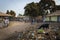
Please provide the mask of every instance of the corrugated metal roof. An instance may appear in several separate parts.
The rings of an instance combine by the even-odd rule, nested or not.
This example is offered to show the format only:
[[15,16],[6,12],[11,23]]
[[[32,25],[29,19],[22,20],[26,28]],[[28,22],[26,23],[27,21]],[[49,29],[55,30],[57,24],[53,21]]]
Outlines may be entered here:
[[60,10],[57,10],[57,11],[51,14],[45,15],[48,16],[60,16]]
[[8,14],[7,14],[0,12],[0,16],[13,16]]

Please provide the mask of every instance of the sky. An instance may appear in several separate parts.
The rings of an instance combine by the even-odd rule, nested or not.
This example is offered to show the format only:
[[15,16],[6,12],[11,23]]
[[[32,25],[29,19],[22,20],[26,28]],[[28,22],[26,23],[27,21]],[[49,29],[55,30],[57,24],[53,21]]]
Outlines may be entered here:
[[[36,2],[34,3],[41,1],[39,0],[0,0],[0,12],[2,12],[6,13],[7,10],[11,10],[15,11],[16,15],[21,14],[23,15],[24,13],[24,8],[26,5],[27,4],[32,2]],[[55,0],[56,4],[56,5],[60,5],[60,0]]]

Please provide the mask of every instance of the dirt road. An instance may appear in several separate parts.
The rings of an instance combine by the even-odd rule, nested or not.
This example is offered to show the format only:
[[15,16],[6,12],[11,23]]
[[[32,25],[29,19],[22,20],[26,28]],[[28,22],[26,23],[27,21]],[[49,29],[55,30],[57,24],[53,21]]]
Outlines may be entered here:
[[31,24],[30,23],[18,22],[13,21],[15,22],[10,22],[10,25],[6,28],[0,29],[0,40],[3,40],[10,36],[12,36],[10,35],[16,31],[20,32],[21,31],[26,30],[24,29],[31,26]]

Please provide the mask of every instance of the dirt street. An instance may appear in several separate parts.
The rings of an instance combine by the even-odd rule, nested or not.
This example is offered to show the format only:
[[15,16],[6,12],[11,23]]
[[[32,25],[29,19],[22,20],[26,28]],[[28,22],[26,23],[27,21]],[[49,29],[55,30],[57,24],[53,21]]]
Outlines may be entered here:
[[31,26],[31,24],[29,23],[19,22],[13,21],[15,22],[10,22],[10,25],[8,27],[1,29],[0,30],[0,40],[3,40],[10,36],[12,36],[10,35],[16,31],[20,32],[21,31],[26,30],[24,29]]

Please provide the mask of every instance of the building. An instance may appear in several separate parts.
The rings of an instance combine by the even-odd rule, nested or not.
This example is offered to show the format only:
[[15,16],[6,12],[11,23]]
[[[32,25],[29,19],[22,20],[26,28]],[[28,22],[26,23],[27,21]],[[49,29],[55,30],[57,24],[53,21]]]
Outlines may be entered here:
[[27,16],[19,16],[15,17],[15,20],[17,20],[22,21],[20,20],[25,21],[25,20],[28,21],[29,19],[29,17]]
[[57,11],[51,14],[46,15],[45,21],[56,22],[60,22],[60,10],[57,10]]
[[4,24],[4,19],[7,18],[9,19],[13,16],[0,12],[0,28],[5,27],[3,26],[7,26]]
[[1,22],[4,18],[8,18],[11,19],[9,18],[13,16],[0,12],[0,20]]
[[50,22],[48,21],[53,22],[60,22],[60,5],[56,5],[56,11],[47,15],[46,16],[44,20]]
[[11,17],[13,15],[7,14],[0,12],[0,17]]

